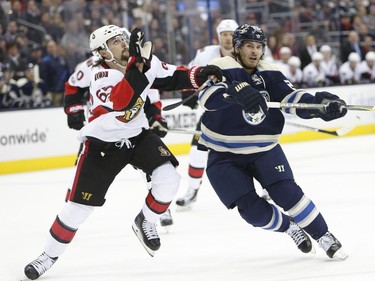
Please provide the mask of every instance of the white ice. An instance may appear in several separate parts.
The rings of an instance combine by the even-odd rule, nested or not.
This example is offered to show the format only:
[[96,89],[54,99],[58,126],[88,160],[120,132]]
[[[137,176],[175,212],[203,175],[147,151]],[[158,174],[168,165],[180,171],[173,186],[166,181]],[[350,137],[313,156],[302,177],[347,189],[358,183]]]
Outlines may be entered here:
[[[282,145],[292,167],[297,182],[315,203],[328,222],[330,231],[340,240],[349,257],[346,261],[331,261],[315,242],[316,254],[303,254],[296,247],[288,235],[281,233],[273,233],[250,226],[241,219],[236,210],[228,210],[222,205],[205,177],[196,203],[190,212],[176,212],[174,202],[171,206],[175,224],[167,231],[159,226],[162,246],[153,258],[148,255],[132,231],[131,225],[142,206],[147,190],[139,174],[132,168],[128,167],[123,170],[110,188],[105,206],[97,209],[78,231],[76,237],[56,263],[40,280],[89,281],[125,280],[138,281],[206,281],[211,280],[302,281],[336,281],[340,280],[375,281],[375,241],[374,237],[375,191],[375,135],[370,135]],[[24,266],[38,256],[43,250],[46,236],[53,221],[63,205],[66,189],[70,186],[75,168],[0,176],[0,281],[21,280]],[[179,171],[182,177],[180,190],[177,197],[186,192],[188,156],[178,156],[180,162]]]

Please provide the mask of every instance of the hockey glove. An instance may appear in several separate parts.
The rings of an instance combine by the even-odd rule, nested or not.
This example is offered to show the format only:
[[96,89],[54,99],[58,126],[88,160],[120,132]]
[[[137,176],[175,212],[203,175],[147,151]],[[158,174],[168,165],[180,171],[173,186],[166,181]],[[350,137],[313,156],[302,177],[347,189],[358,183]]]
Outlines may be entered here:
[[236,100],[236,102],[241,105],[244,111],[248,113],[255,113],[260,112],[260,107],[267,116],[268,114],[268,109],[265,98],[263,97],[261,93],[252,87],[246,82],[235,82],[227,88],[227,94]]
[[[129,56],[135,58],[135,62],[141,63],[143,62],[148,69],[149,69],[152,56],[152,43],[149,41],[143,43],[144,37],[144,32],[138,28],[135,28],[131,33],[130,37],[129,46]],[[134,59],[130,59],[134,64]]]
[[[196,109],[198,106],[198,97],[196,94],[195,96],[182,104],[185,106],[187,106],[191,108],[192,109]],[[194,94],[194,91],[185,90],[187,91],[181,91],[181,96],[182,100],[186,99],[187,98],[193,94]]]
[[220,82],[223,80],[223,76],[222,71],[220,68],[215,65],[207,65],[203,67],[200,67],[197,71],[196,75],[196,79],[198,86],[200,86],[206,82],[206,81],[214,76],[214,79],[212,79],[214,83]]
[[168,125],[165,119],[160,115],[155,115],[149,119],[150,129],[157,135],[161,138],[165,137],[168,131]]
[[79,130],[84,126],[85,122],[85,117],[83,105],[78,104],[74,104],[74,105],[69,106],[64,109],[66,114],[67,114],[67,119],[68,127],[72,129]]
[[325,91],[321,91],[323,92],[316,92],[315,97],[315,99],[316,103],[325,104],[325,105],[324,109],[319,110],[319,114],[318,112],[319,117],[325,121],[328,121],[336,119],[345,116],[347,112],[347,110],[345,107],[346,104],[344,100],[342,100],[337,96]]

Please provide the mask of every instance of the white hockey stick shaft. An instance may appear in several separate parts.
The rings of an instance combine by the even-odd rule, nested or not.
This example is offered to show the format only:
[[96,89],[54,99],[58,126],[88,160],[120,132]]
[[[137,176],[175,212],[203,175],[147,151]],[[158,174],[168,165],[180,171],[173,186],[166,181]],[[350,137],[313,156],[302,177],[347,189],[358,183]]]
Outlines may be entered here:
[[[287,108],[306,109],[322,109],[327,105],[323,104],[316,104],[296,103],[292,103],[272,102],[267,102],[268,109],[269,108],[274,108],[283,109]],[[363,105],[346,105],[344,106],[347,110],[368,111],[375,111],[375,106]]]
[[174,128],[176,129],[168,129],[168,132],[182,134],[193,134],[191,135],[199,134],[200,136],[201,132],[202,131],[193,130],[178,128]]

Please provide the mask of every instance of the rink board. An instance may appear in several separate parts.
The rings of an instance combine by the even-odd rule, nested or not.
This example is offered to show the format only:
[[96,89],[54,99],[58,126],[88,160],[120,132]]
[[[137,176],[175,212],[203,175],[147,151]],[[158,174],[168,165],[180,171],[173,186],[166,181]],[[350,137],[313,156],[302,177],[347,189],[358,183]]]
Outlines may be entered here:
[[[70,167],[74,165],[79,146],[77,138],[77,131],[68,128],[65,114],[62,108],[48,108],[50,109],[27,110],[0,112],[0,122],[3,126],[0,132],[0,175],[14,173],[66,167]],[[303,120],[287,115],[285,121],[303,124],[313,127],[329,130],[341,128],[348,122],[358,117],[360,118],[358,125],[347,136],[370,134],[375,134],[375,112],[351,111],[343,118],[329,122],[325,122],[319,119]],[[307,90],[312,93],[318,91],[327,90],[343,98],[348,104],[369,105],[375,105],[375,84],[311,89]],[[181,128],[193,131],[201,113],[201,109],[193,110],[185,106],[181,106],[171,111],[164,112],[164,116],[167,120],[170,128]],[[330,135],[286,125],[281,138],[281,143],[314,140],[336,137]],[[192,137],[190,134],[179,134],[170,132],[164,139],[165,142],[175,155],[180,155],[188,153]],[[179,101],[178,99],[163,100],[163,106]]]

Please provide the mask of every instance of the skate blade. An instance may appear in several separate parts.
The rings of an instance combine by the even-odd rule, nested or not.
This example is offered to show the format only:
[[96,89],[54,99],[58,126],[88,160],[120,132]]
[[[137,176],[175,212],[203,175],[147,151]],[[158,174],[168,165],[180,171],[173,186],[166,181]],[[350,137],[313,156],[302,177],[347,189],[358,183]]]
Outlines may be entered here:
[[310,252],[307,253],[311,254],[316,254],[316,251],[314,246],[312,244],[312,248]]
[[341,247],[339,250],[337,250],[333,256],[333,259],[340,260],[345,260],[347,259],[349,255],[343,250],[342,249]]
[[140,230],[136,225],[137,224],[133,223],[132,228],[137,237],[141,243],[142,245],[150,256],[153,257],[154,257],[155,253],[155,251],[151,249],[144,243],[143,238],[143,237]]
[[176,209],[174,209],[178,212],[184,212],[192,210],[192,204],[191,204],[184,206],[176,205]]

